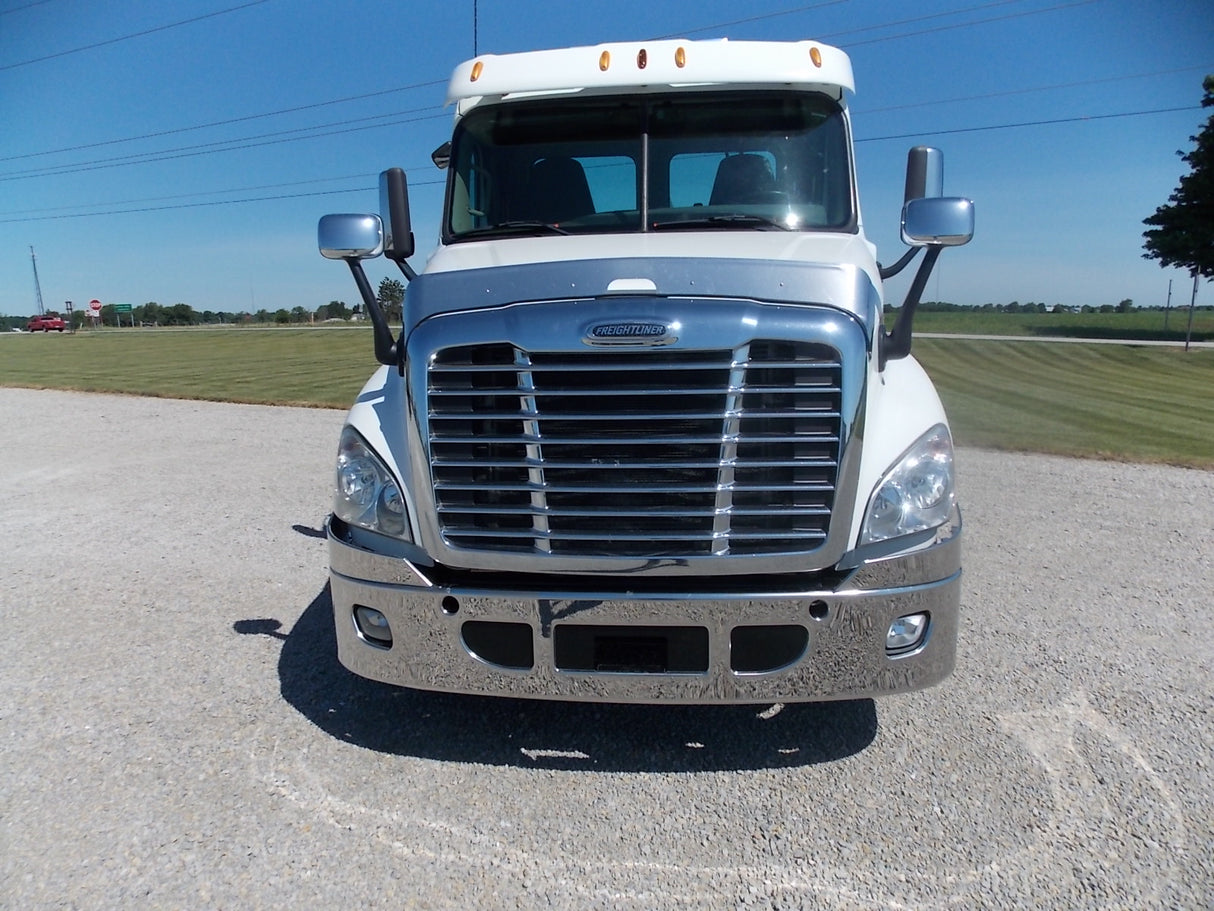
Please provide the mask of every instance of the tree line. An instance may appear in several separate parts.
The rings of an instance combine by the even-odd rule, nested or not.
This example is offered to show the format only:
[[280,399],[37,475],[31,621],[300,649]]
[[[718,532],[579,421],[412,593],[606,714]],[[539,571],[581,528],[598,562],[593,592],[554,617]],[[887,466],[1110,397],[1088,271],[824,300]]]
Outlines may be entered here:
[[[253,324],[258,325],[298,325],[357,319],[363,317],[361,305],[347,305],[345,301],[332,300],[314,310],[299,306],[289,309],[246,311],[196,311],[190,304],[180,303],[169,306],[149,302],[131,307],[129,312],[119,312],[115,304],[102,305],[99,315],[100,324],[106,326],[139,326],[143,327]],[[399,280],[386,278],[381,281],[377,295],[378,301],[390,320],[399,321],[402,315],[404,288]],[[24,329],[31,316],[0,316],[0,331]],[[73,329],[85,328],[91,321],[91,311],[77,308],[71,315]],[[67,317],[67,312],[48,310],[47,315]]]
[[[161,305],[155,301],[133,306],[129,312],[118,313],[115,304],[106,304],[100,310],[99,321],[102,326],[139,326],[148,327],[216,325],[299,325],[338,320],[351,320],[359,317],[359,308],[335,300],[312,311],[299,305],[289,310],[284,308],[274,310],[260,309],[254,312],[244,310],[232,311],[196,310],[188,304]],[[31,316],[0,316],[0,331],[24,329]],[[73,328],[80,329],[91,326],[91,310],[75,308],[70,315]],[[68,318],[67,312],[60,310],[47,310],[48,315]]]
[[1058,303],[1049,305],[1044,302],[1025,302],[1013,301],[1001,304],[989,303],[982,305],[964,305],[941,301],[929,301],[920,303],[917,309],[921,312],[956,312],[960,313],[975,312],[989,313],[993,312],[1013,314],[1028,313],[1128,313],[1135,308],[1133,300],[1126,298],[1115,304],[1071,306]]

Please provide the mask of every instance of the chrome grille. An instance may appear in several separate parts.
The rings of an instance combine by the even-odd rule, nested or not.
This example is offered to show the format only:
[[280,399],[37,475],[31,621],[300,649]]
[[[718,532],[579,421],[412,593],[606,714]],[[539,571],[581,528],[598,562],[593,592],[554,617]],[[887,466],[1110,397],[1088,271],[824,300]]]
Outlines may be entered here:
[[429,455],[439,527],[448,545],[464,549],[638,558],[757,555],[812,552],[826,540],[838,477],[842,373],[839,352],[824,344],[760,339],[732,350],[527,352],[507,343],[443,348],[432,357],[428,370]]

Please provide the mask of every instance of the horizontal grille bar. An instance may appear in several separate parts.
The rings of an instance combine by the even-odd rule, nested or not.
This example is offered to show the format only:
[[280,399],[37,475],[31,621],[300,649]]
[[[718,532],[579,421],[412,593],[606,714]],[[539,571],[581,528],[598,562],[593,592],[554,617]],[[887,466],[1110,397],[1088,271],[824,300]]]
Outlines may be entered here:
[[[581,422],[643,422],[656,420],[677,421],[693,421],[731,417],[749,417],[745,411],[737,409],[727,411],[681,412],[654,412],[649,414],[588,412],[562,414],[560,420]],[[516,410],[512,411],[485,409],[432,416],[431,422],[449,422],[464,421],[474,417],[479,421],[496,420],[506,421],[532,419],[543,416],[546,412],[537,408],[528,411]],[[795,419],[813,415],[818,418],[838,419],[839,415],[835,412],[807,409],[798,411],[775,411],[764,416],[768,419]]]
[[[435,458],[435,464],[445,470],[460,468],[504,468],[525,469],[545,466],[550,469],[577,469],[585,466],[585,461],[570,461],[529,459],[524,457],[517,459],[467,459]],[[755,458],[745,460],[748,467],[776,469],[780,468],[809,467],[834,468],[837,463],[830,459],[815,460],[811,459],[788,460]],[[594,465],[595,469],[602,471],[670,468],[674,463],[667,461],[645,461],[638,459],[627,462],[601,462]],[[685,460],[679,462],[676,466],[686,469],[718,468],[725,463],[719,460],[697,462]],[[438,482],[436,486],[459,486]]]
[[[680,542],[697,541],[707,544],[722,536],[709,532],[697,534],[645,531],[633,533],[619,532],[611,534],[612,541],[663,541]],[[519,536],[507,530],[500,530],[475,528],[464,530],[455,529],[447,534],[470,539],[513,539]],[[603,542],[604,538],[601,531],[588,530],[582,533],[570,532],[549,532],[538,536],[551,541],[584,541]],[[825,532],[818,531],[785,532],[780,536],[787,540],[818,541],[825,539]],[[729,533],[730,539],[746,539],[763,540],[771,534],[763,529],[748,533],[735,531]]]
[[[565,485],[549,484],[544,486],[521,483],[515,485],[505,484],[495,486],[495,490],[532,493],[546,491],[550,493],[603,494],[614,493],[619,490],[618,485]],[[755,484],[727,484],[728,488],[736,492],[755,491],[794,492],[803,491],[831,492],[835,489],[832,485],[792,484]],[[723,485],[635,486],[628,487],[630,493],[636,494],[709,493],[719,491]],[[436,490],[447,491],[480,491],[484,486],[470,483],[464,484],[444,482],[436,485]]]
[[[675,510],[663,508],[655,508],[651,510],[636,510],[620,509],[612,510],[606,514],[621,518],[633,517],[648,518],[657,515],[677,517],[712,517],[723,514],[735,516],[763,516],[768,514],[767,510],[753,509],[731,509],[722,511],[684,510]],[[447,515],[465,514],[474,516],[483,514],[502,515],[532,515],[535,510],[523,507],[478,506],[444,506],[438,511]],[[603,510],[548,508],[543,513],[550,517],[589,517],[600,518],[605,514]],[[819,516],[829,514],[829,510],[824,508],[785,509],[786,514]]]
[[[564,372],[629,373],[636,369],[636,363],[589,362],[572,356],[564,363],[554,360],[548,362],[548,367],[556,367]],[[472,373],[500,372],[503,366],[517,366],[512,363],[477,363],[470,361],[465,364],[445,360],[433,362],[429,368],[430,376],[454,375]],[[662,372],[685,370],[716,369],[722,365],[722,361],[706,359],[702,361],[684,361],[663,363],[657,366]],[[803,362],[791,360],[787,361],[769,361],[764,363],[764,369],[797,369],[803,366]],[[839,368],[842,364],[825,360],[820,363],[822,367]],[[738,362],[730,360],[725,365],[732,367],[747,366],[745,361]]]

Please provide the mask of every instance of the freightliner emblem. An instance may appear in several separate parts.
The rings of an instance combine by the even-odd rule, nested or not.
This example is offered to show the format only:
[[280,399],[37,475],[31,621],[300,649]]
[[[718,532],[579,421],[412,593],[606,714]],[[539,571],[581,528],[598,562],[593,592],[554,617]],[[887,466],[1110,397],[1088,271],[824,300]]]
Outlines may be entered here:
[[668,324],[643,321],[618,321],[614,322],[591,324],[583,339],[586,344],[600,346],[658,346],[669,345],[678,339],[673,333],[674,327]]

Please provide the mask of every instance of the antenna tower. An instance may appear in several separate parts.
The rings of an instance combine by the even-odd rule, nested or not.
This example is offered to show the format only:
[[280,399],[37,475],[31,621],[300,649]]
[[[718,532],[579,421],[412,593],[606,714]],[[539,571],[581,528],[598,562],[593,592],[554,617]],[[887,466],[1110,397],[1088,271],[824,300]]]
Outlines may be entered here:
[[37,304],[37,312],[39,316],[44,315],[44,308],[41,290],[37,270],[34,249],[31,244],[30,249],[35,285]]

